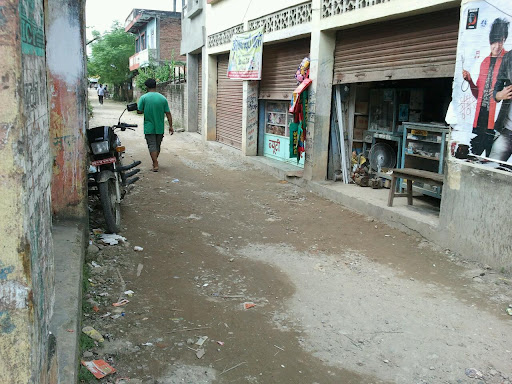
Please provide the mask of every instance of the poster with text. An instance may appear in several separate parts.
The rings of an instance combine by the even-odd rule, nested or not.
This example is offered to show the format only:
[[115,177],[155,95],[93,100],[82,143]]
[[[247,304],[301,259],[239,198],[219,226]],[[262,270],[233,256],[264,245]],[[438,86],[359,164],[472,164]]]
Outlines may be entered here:
[[230,53],[228,69],[228,78],[232,79],[255,80],[261,80],[262,62],[263,38],[263,27],[252,31],[234,35],[232,41],[232,47]]
[[458,41],[456,66],[454,79],[452,101],[446,120],[453,127],[452,138],[452,154],[460,158],[466,158],[470,155],[491,159],[497,162],[512,164],[512,110],[511,106],[512,92],[512,32],[511,28],[512,16],[512,0],[476,0],[469,1],[462,5]]

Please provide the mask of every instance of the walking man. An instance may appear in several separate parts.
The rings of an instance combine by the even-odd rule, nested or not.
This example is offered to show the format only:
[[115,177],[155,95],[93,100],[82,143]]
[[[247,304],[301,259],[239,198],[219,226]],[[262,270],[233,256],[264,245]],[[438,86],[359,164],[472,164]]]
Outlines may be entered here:
[[102,85],[103,84],[100,84],[97,93],[98,91],[99,102],[102,106],[103,102],[105,91]]
[[144,132],[149,151],[153,165],[152,171],[157,172],[159,168],[158,159],[160,152],[161,144],[164,134],[164,116],[167,116],[169,127],[169,133],[171,136],[174,132],[172,121],[172,117],[167,100],[164,96],[157,92],[156,87],[156,80],[151,78],[145,81],[145,85],[147,88],[147,93],[142,96],[138,101],[137,114],[144,114]]

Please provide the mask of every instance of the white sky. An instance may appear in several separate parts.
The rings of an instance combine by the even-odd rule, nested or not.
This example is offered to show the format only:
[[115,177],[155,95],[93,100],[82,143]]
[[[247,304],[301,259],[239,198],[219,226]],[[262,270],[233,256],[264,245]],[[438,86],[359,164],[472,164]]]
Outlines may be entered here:
[[[102,33],[110,28],[113,22],[116,20],[120,21],[122,26],[133,8],[151,9],[167,11],[171,11],[173,4],[172,0],[86,0],[86,14],[87,36],[88,41],[92,38],[92,31],[97,30]],[[181,0],[177,0],[177,11],[181,12]]]

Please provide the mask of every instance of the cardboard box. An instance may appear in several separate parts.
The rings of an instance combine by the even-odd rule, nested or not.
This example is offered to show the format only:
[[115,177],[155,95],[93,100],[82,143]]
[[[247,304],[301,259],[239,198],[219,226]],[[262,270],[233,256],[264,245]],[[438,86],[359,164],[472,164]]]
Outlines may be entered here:
[[368,114],[368,102],[356,102],[355,105],[355,113],[364,114]]
[[357,130],[367,130],[368,128],[368,117],[366,116],[356,116],[355,119],[354,129]]

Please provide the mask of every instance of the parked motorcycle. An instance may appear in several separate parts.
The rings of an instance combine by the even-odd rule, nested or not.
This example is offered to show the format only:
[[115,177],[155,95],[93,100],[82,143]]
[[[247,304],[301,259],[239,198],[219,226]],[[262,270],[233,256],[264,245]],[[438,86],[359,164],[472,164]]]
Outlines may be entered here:
[[116,125],[96,127],[87,130],[87,136],[89,144],[90,154],[90,164],[88,178],[88,185],[89,195],[98,195],[100,200],[108,232],[115,233],[120,231],[121,220],[120,203],[124,196],[129,185],[135,183],[140,177],[133,177],[141,170],[135,167],[142,163],[140,161],[136,161],[128,165],[123,165],[122,160],[124,156],[125,149],[115,131],[119,129],[123,131],[137,127],[137,124],[127,124],[121,122],[121,118],[126,110],[133,111],[137,109],[137,103],[127,104],[127,106],[120,116]]

